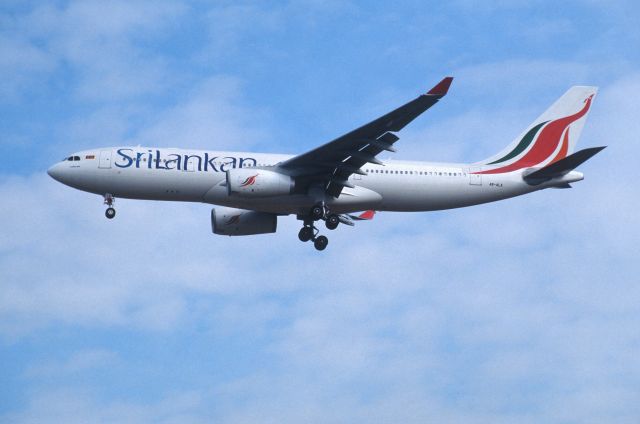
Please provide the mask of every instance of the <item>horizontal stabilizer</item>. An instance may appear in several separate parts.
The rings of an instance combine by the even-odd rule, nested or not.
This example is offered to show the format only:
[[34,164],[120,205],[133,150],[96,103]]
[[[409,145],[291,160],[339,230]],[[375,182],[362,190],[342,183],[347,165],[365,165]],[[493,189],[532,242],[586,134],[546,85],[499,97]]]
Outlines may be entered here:
[[534,185],[540,184],[551,179],[563,176],[576,168],[580,165],[585,162],[605,148],[607,146],[583,149],[579,151],[553,163],[524,176],[524,180],[528,183]]
[[568,183],[562,183],[564,184],[560,184],[553,187],[551,188],[562,189],[568,189],[573,187]]

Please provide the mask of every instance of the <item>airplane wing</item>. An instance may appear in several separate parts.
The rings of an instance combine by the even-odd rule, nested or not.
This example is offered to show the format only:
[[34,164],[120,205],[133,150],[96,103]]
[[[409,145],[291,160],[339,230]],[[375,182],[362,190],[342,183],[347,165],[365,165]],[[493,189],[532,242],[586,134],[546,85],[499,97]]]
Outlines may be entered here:
[[292,176],[296,177],[296,186],[303,189],[313,184],[322,184],[327,194],[338,197],[344,187],[354,187],[351,183],[347,181],[351,174],[365,174],[360,168],[367,163],[382,164],[375,156],[384,151],[394,152],[393,144],[399,139],[393,132],[399,131],[433,105],[447,93],[453,79],[452,77],[446,77],[426,93],[381,117],[334,140],[317,148],[287,160],[277,165],[278,170]]

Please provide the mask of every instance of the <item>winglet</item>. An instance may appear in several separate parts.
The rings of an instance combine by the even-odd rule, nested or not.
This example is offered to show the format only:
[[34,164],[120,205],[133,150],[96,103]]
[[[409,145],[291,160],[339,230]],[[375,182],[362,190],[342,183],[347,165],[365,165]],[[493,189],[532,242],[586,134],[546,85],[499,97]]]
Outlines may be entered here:
[[445,78],[441,80],[438,84],[429,90],[426,94],[431,95],[435,95],[442,96],[446,95],[448,91],[453,80],[453,77],[445,77]]

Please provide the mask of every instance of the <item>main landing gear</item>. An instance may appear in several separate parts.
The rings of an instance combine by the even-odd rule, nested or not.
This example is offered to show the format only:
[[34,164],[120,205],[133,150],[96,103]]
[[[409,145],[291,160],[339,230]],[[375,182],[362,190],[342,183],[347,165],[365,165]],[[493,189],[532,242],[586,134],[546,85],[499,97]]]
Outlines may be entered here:
[[314,225],[315,221],[325,220],[325,225],[329,230],[333,230],[337,228],[340,222],[339,216],[335,214],[330,214],[328,210],[324,205],[319,204],[312,207],[307,218],[303,219],[304,224],[298,235],[300,241],[305,242],[312,240],[315,248],[320,251],[324,250],[328,244],[328,237],[319,234],[319,230]]
[[109,219],[113,219],[116,215],[116,211],[113,205],[115,203],[115,199],[113,195],[112,195],[108,193],[104,195],[104,204],[108,206],[108,207],[105,212],[105,216]]

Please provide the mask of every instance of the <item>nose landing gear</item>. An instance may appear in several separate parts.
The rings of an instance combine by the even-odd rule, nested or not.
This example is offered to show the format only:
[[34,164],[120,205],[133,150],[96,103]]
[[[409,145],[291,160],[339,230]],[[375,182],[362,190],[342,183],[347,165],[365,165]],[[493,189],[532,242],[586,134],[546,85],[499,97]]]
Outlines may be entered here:
[[113,219],[116,215],[116,211],[113,205],[115,202],[115,197],[108,193],[104,195],[104,204],[108,206],[108,207],[105,212],[105,216],[109,219]]

